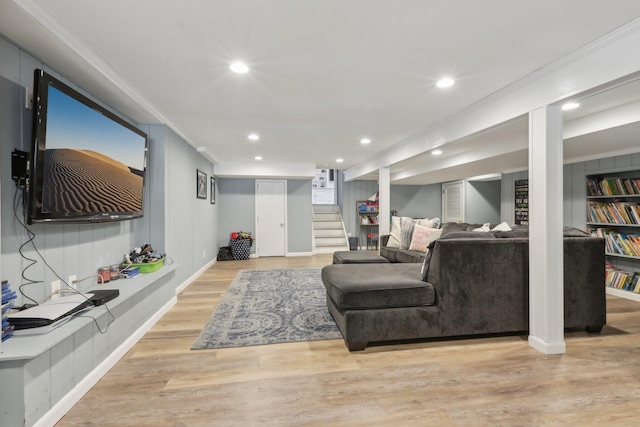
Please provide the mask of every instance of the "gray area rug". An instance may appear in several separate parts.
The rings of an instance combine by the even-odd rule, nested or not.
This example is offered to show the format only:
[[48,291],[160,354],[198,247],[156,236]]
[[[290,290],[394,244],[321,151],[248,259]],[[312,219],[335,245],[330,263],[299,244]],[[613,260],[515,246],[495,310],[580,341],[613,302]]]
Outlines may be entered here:
[[259,345],[290,342],[335,339],[342,338],[340,333],[326,306],[325,288],[322,282],[319,268],[300,268],[296,269],[254,270],[241,270],[237,275],[223,296],[218,306],[193,345],[192,349],[205,349]]

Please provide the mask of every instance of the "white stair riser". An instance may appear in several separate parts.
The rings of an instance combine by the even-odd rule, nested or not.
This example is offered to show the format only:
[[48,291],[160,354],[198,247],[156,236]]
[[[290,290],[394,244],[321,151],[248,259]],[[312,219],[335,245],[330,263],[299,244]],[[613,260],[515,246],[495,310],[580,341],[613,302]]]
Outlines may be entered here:
[[317,238],[328,237],[340,237],[344,239],[344,233],[342,229],[341,228],[339,229],[323,229],[315,230],[313,235]]
[[331,222],[314,222],[313,225],[313,229],[316,230],[339,229],[342,230],[343,228],[342,223],[338,221],[335,221]]
[[329,245],[327,244],[336,245],[340,245],[345,244],[345,240],[344,237],[323,237],[321,238],[316,238],[316,246],[323,245]]

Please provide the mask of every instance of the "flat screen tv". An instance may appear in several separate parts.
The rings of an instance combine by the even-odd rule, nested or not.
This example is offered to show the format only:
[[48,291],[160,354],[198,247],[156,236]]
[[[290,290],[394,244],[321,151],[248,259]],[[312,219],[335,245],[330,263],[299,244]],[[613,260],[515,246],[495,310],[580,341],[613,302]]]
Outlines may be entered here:
[[53,222],[90,223],[127,220],[143,216],[143,196],[148,144],[147,134],[42,70],[35,69],[34,77],[33,131],[26,204],[27,224]]

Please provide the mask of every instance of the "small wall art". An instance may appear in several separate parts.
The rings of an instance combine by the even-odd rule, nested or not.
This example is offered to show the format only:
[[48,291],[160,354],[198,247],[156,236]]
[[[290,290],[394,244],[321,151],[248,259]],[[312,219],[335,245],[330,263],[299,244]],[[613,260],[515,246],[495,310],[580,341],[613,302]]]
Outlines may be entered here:
[[202,199],[206,199],[207,197],[207,174],[200,170],[197,170],[197,198]]

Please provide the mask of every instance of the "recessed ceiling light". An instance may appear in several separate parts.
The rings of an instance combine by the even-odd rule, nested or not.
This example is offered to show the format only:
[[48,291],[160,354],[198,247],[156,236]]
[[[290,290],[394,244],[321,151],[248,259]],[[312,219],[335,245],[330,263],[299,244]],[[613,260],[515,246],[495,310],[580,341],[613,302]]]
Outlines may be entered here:
[[236,73],[243,74],[248,72],[249,71],[249,67],[244,63],[239,61],[236,61],[231,64],[229,68],[234,72]]
[[342,163],[344,160],[341,158],[337,158],[336,161],[338,163]]
[[361,144],[368,144],[372,141],[368,138],[363,138],[360,140]]
[[446,88],[451,86],[454,85],[455,81],[453,79],[446,77],[448,78],[443,78],[436,83],[436,86],[440,88]]
[[562,106],[562,110],[566,111],[578,108],[580,105],[579,103],[575,102],[568,102]]
[[438,149],[437,149],[435,150],[434,150],[431,152],[433,156],[434,155],[441,155],[442,153],[442,151]]
[[263,159],[262,156],[258,156],[260,155],[256,156],[253,158],[256,160],[261,160]]
[[248,139],[253,140],[251,141],[255,141],[259,140],[259,135],[258,135],[254,133],[248,135]]

